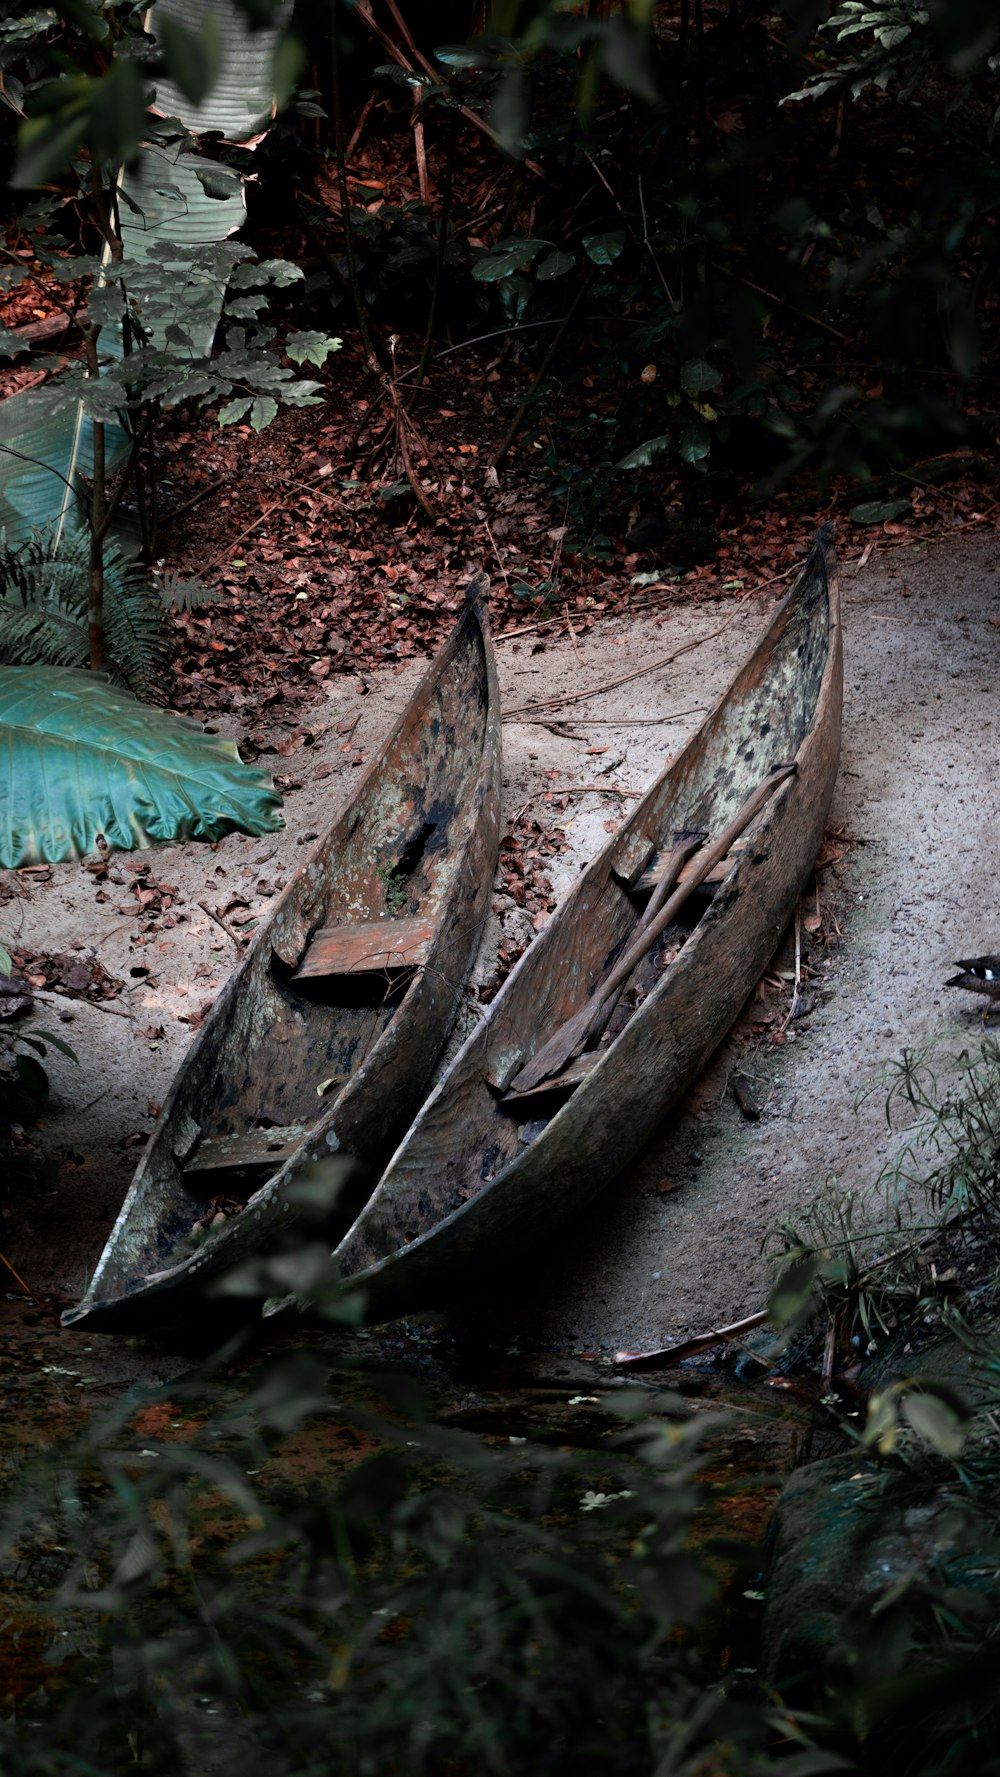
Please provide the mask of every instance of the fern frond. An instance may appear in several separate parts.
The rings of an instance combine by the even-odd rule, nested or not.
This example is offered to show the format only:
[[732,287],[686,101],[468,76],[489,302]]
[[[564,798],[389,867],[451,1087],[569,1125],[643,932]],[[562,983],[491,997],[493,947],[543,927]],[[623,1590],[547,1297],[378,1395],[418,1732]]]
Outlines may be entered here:
[[[16,611],[33,617],[33,623],[12,632],[0,621],[0,656],[10,664],[85,664],[88,657],[87,618],[89,579],[89,537],[83,531],[64,536],[58,544],[52,529],[36,530],[19,550],[10,550],[0,534],[0,617]],[[168,654],[166,620],[161,596],[146,574],[126,559],[116,544],[106,547],[104,566],[104,621],[108,671],[112,678],[146,700],[164,687]],[[72,652],[69,630],[75,629],[81,640]],[[17,649],[16,656],[5,652],[10,645]]]
[[186,612],[200,609],[222,601],[222,593],[195,576],[181,577],[171,570],[161,571],[156,576],[156,583],[164,609]]
[[75,618],[55,609],[14,609],[5,598],[0,604],[0,665],[38,664],[79,667],[86,665],[88,653],[87,631]]
[[168,653],[163,613],[154,588],[144,582],[141,592],[116,590],[109,598],[107,580],[105,590],[105,639],[107,655],[113,667],[113,676],[119,677],[140,700],[147,701],[164,687]]
[[0,532],[0,598],[6,602],[18,596],[23,606],[26,584],[26,575],[21,551],[7,545],[5,530]]

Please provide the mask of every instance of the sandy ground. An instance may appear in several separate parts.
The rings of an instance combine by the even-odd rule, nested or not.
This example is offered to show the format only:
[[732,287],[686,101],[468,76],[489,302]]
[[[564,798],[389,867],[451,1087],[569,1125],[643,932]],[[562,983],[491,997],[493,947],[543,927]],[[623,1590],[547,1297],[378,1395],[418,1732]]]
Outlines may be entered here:
[[[743,1033],[718,1054],[699,1088],[640,1160],[545,1257],[484,1306],[494,1336],[509,1349],[574,1353],[646,1348],[753,1312],[767,1293],[761,1237],[832,1173],[847,1186],[872,1178],[888,1149],[880,1104],[854,1115],[853,1100],[887,1058],[951,1024],[966,1038],[978,1031],[980,1002],[941,989],[953,958],[1000,947],[995,868],[998,847],[1000,546],[994,534],[979,531],[948,545],[877,549],[862,572],[843,566],[846,690],[842,766],[832,817],[857,843],[821,891],[843,927],[843,943],[824,953],[815,1010],[791,1024],[783,1048]],[[413,664],[367,681],[331,680],[302,724],[315,738],[273,765],[302,782],[286,796],[286,833],[261,841],[232,835],[213,848],[188,845],[117,857],[104,888],[79,865],[57,866],[47,883],[12,875],[0,911],[0,941],[38,951],[94,953],[126,989],[101,1008],[53,997],[44,1011],[79,1054],[80,1066],[53,1059],[54,1100],[42,1131],[53,1169],[41,1187],[0,1197],[1,1248],[38,1292],[74,1299],[81,1293],[134,1170],[138,1149],[192,1034],[183,1019],[209,1002],[236,960],[236,947],[209,914],[239,895],[261,913],[357,782],[359,755],[371,753],[412,690],[421,669]],[[721,692],[774,608],[762,598],[607,624],[580,640],[524,637],[498,645],[503,707],[513,713],[540,696],[594,689],[543,723],[513,714],[504,722],[506,820],[529,805],[543,823],[560,824],[571,842],[549,871],[562,892],[637,791],[644,788]],[[151,864],[154,881],[175,888],[170,920],[145,929],[132,890],[135,864]],[[735,1065],[752,1076],[766,1108],[758,1122],[745,1120],[727,1083]],[[613,691],[600,688],[698,638],[703,645]],[[478,974],[489,975],[501,927],[494,915],[486,933]],[[347,752],[338,726],[358,715]],[[566,809],[554,813],[551,797],[572,789]],[[501,918],[515,927],[524,915],[501,904]]]

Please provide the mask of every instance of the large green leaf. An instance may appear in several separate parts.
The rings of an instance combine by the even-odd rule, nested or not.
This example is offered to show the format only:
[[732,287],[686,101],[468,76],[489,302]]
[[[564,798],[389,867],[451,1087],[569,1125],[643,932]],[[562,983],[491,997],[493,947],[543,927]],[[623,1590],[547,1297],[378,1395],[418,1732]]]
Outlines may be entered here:
[[142,318],[152,345],[163,347],[169,326],[179,327],[191,341],[186,355],[198,359],[209,355],[224,302],[229,267],[224,266],[212,277],[199,262],[198,248],[222,242],[243,226],[247,214],[242,184],[237,183],[224,199],[209,196],[197,174],[213,165],[175,146],[168,149],[144,148],[134,167],[123,175],[121,217],[126,286],[129,290],[129,268],[149,265],[154,247],[169,242],[176,249],[173,258],[178,269],[187,260],[189,268],[186,282],[175,271],[169,282],[173,295],[169,307],[160,299],[152,316],[144,304]]
[[[170,321],[188,334],[192,358],[209,354],[225,297],[226,275],[206,276],[195,249],[224,241],[244,225],[246,210],[243,182],[226,168],[189,152],[187,143],[166,147],[144,146],[134,164],[122,174],[121,228],[126,265],[147,263],[153,244],[167,242],[191,253],[192,267],[187,286],[178,289],[176,314],[156,316],[150,331],[153,345],[162,345]],[[211,86],[202,102],[196,105],[166,79],[158,83],[153,109],[161,115],[179,117],[190,133],[221,132],[226,140],[254,145],[274,114],[272,64],[281,33],[291,14],[291,4],[280,5],[275,26],[253,33],[243,11],[230,0],[160,0],[146,20],[154,35],[165,26],[173,32],[172,49],[187,41],[196,64],[211,43]]]
[[[21,544],[37,529],[51,523],[55,532],[60,531],[68,515],[71,529],[76,529],[76,490],[81,478],[93,477],[93,423],[68,389],[60,389],[60,379],[55,377],[50,385],[18,392],[0,403],[0,522],[9,545]],[[115,423],[104,426],[107,469],[111,472],[125,456],[129,438]]]
[[158,81],[154,108],[164,116],[180,117],[192,134],[221,131],[225,141],[250,144],[270,126],[274,113],[274,60],[276,48],[292,10],[290,3],[279,6],[272,26],[253,32],[243,11],[230,0],[159,0],[151,15],[154,36],[161,20],[168,19],[178,35],[186,34],[193,47],[208,27],[220,48],[217,74],[202,104],[192,104],[173,83],[165,79]]
[[0,867],[15,868],[38,862],[54,863],[95,850],[99,833],[112,848],[127,850],[166,840],[193,838],[213,840],[233,828],[257,835],[281,828],[280,799],[267,773],[241,762],[235,744],[209,735],[191,720],[141,704],[102,675],[72,668],[18,667],[0,669],[0,781],[8,787],[0,818]]

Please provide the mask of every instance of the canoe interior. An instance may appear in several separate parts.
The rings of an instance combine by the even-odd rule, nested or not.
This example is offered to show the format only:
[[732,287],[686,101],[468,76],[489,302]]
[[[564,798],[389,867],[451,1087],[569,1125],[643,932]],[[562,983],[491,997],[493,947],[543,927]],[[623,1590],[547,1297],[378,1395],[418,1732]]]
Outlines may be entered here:
[[[493,658],[480,614],[471,606],[428,672],[348,807],[288,887],[217,1001],[184,1062],[83,1303],[109,1301],[186,1259],[206,1220],[262,1202],[275,1175],[316,1141],[325,1153],[342,1149],[372,1165],[384,1161],[419,1103],[453,1017],[464,974],[474,954],[495,863],[499,789],[499,714]],[[226,1223],[226,1233],[252,1221],[250,1209]]]
[[[578,882],[526,954],[428,1102],[369,1201],[337,1250],[343,1272],[368,1281],[374,1306],[410,1303],[409,1279],[442,1284],[441,1265],[465,1263],[475,1242],[458,1227],[482,1229],[477,1257],[485,1266],[600,1188],[638,1149],[650,1128],[688,1084],[725,1032],[776,945],[815,857],[836,775],[840,732],[840,638],[824,543],[819,540],[784,605],[716,708]],[[646,906],[656,869],[680,834],[695,829],[717,836],[773,768],[795,759],[800,766],[750,827],[722,879],[698,890],[633,974],[600,1046],[546,1089],[521,1096],[508,1090],[511,1079],[606,978]]]

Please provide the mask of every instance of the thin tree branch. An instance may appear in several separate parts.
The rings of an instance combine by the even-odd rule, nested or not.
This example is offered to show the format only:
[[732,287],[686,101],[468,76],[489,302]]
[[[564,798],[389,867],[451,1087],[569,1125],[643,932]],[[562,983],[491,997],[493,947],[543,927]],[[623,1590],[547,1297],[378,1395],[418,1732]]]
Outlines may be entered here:
[[[395,62],[410,73],[415,72],[415,62],[437,86],[446,85],[445,79],[416,47],[410,33],[393,0],[386,0],[414,60],[410,61],[390,35],[381,27],[372,14],[370,0],[357,0],[354,10],[356,15]],[[461,115],[495,145],[499,146],[495,132],[482,116],[463,103],[460,107]],[[540,164],[530,158],[521,163],[536,176],[547,181],[548,176]]]
[[617,1352],[613,1360],[615,1369],[638,1371],[649,1368],[670,1367],[717,1344],[741,1338],[744,1334],[768,1323],[768,1311],[760,1311],[736,1322],[659,1349],[639,1353]]
[[565,336],[571,325],[595,275],[596,268],[591,264],[585,272],[575,296],[563,317],[557,332],[547,349],[540,366],[514,416],[494,457],[494,467],[498,466],[505,458],[520,432],[527,412],[553,361]]
[[505,719],[532,714],[537,711],[550,711],[565,705],[579,702],[622,686],[672,663],[685,654],[724,634],[731,626],[742,607],[742,600],[738,608],[721,628],[685,643],[673,652],[631,672],[614,679],[578,692],[535,701],[512,710],[504,710]]

